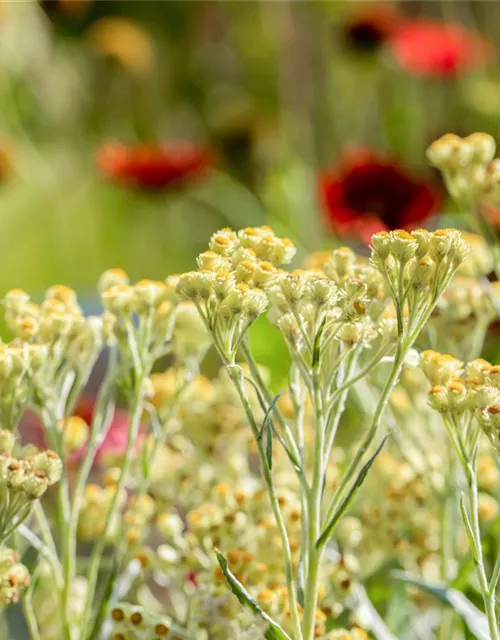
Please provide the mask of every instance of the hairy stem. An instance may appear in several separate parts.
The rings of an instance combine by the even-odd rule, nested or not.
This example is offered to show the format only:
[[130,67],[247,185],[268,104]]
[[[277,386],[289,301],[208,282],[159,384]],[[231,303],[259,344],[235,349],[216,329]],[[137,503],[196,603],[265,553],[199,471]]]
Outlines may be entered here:
[[273,512],[278,528],[281,540],[283,557],[285,568],[285,573],[292,626],[294,630],[294,640],[303,640],[298,611],[298,604],[296,598],[296,593],[291,552],[287,531],[276,493],[271,471],[268,466],[262,441],[259,437],[259,429],[254,417],[253,413],[244,385],[242,373],[238,366],[231,363],[225,362],[228,373],[237,391],[256,442],[260,461]]
[[320,535],[321,521],[321,512],[324,478],[324,469],[323,460],[325,447],[326,425],[320,373],[320,364],[318,361],[313,368],[313,393],[315,440],[314,449],[312,486],[308,498],[307,547],[307,554],[306,581],[304,591],[304,607],[303,628],[304,640],[312,640],[315,636],[315,619],[318,597],[319,575],[322,553],[322,549],[317,549],[316,542]]

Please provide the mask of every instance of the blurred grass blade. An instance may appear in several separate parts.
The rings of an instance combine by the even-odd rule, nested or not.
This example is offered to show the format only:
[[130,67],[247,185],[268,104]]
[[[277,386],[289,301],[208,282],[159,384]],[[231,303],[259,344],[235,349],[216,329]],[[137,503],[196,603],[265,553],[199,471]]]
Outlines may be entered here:
[[465,595],[454,589],[438,583],[430,583],[414,575],[403,571],[396,570],[390,573],[395,578],[406,583],[419,588],[423,591],[432,595],[455,610],[463,620],[472,634],[479,640],[490,640],[487,618]]
[[397,640],[396,636],[393,635],[381,617],[371,601],[365,589],[361,585],[356,591],[356,598],[358,602],[356,610],[361,619],[367,622],[366,627],[368,627],[377,640]]
[[219,564],[230,587],[233,593],[244,606],[248,608],[254,613],[264,619],[269,625],[264,635],[265,640],[292,640],[288,634],[260,607],[256,601],[237,579],[229,569],[227,559],[218,549],[215,550]]

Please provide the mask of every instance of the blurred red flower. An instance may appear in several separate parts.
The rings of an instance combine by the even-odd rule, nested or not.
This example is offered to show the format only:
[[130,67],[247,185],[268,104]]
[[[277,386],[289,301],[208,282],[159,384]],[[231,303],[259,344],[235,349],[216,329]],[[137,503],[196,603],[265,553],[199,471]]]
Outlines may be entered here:
[[157,191],[192,182],[205,174],[212,164],[212,155],[207,148],[182,142],[170,143],[162,145],[133,145],[129,146],[118,142],[112,142],[103,146],[97,153],[97,163],[100,170],[103,175],[121,184],[146,191]]
[[350,49],[356,52],[369,54],[377,52],[395,32],[401,20],[401,15],[394,6],[381,2],[376,2],[369,5],[362,5],[357,8],[355,12],[351,14],[342,27],[342,35],[345,45]]
[[[95,461],[97,463],[102,459],[118,457],[124,454],[127,445],[130,416],[127,411],[117,408],[114,412],[109,428],[103,441],[98,449]],[[46,447],[43,427],[37,415],[29,410],[23,418],[20,430],[23,444],[33,444],[42,448]],[[88,396],[82,396],[78,401],[73,415],[82,418],[88,425],[92,424],[95,408],[95,398]],[[67,461],[70,465],[77,465],[84,456],[87,445],[69,454]],[[140,434],[144,434],[143,427]],[[90,425],[89,427],[89,438],[90,436]]]
[[434,22],[427,20],[417,20],[404,22],[391,40],[392,54],[401,67],[413,74],[438,78],[451,77],[469,70],[482,67],[487,63],[492,54],[492,49],[489,44],[480,34],[466,29],[459,24]]
[[[109,457],[119,456],[124,454],[127,446],[130,417],[129,413],[123,409],[116,408],[104,440],[97,451],[96,462],[100,461],[102,457],[111,456]],[[83,419],[88,425],[92,425],[96,405],[95,398],[88,396],[81,396],[73,414]],[[71,455],[77,460],[81,459],[85,453],[86,447],[85,447]]]
[[348,153],[337,167],[320,175],[319,180],[319,195],[331,230],[339,235],[356,237],[368,244],[373,234],[378,231],[400,228],[412,228],[420,225],[438,208],[441,201],[439,192],[432,184],[424,182],[409,174],[406,169],[391,160],[385,159],[368,150],[361,150]]

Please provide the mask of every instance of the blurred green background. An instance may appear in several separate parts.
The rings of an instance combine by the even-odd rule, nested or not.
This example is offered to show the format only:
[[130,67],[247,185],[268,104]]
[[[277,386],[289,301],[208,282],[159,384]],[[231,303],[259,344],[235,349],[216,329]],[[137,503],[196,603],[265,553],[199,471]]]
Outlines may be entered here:
[[[497,135],[500,118],[500,73],[495,50],[496,29],[500,21],[500,3],[462,0],[388,2],[241,1],[55,0],[16,2],[0,3],[0,291],[22,286],[35,296],[52,283],[70,284],[91,301],[94,283],[105,268],[121,266],[134,278],[158,278],[194,267],[196,255],[205,248],[210,234],[221,226],[271,225],[297,242],[299,262],[310,250],[334,246],[341,241],[332,234],[318,197],[318,173],[337,164],[345,149],[354,146],[376,151],[428,179],[438,180],[425,164],[425,148],[432,139],[451,129],[462,136],[478,129]],[[210,150],[211,169],[191,179],[152,190],[109,176],[95,158],[112,141],[146,149],[179,141]],[[489,51],[480,64],[453,63],[454,50],[438,50],[444,41],[431,33],[423,43],[411,37],[406,44],[425,57],[440,56],[454,68],[418,73],[395,56],[389,40],[404,21],[417,24],[460,25],[464,32],[483,42]],[[257,348],[266,360],[269,345],[267,336]]]

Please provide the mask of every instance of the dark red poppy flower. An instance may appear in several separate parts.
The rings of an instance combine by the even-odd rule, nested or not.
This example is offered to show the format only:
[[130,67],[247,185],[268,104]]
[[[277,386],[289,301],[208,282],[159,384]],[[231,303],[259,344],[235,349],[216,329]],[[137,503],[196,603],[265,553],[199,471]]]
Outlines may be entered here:
[[343,41],[348,48],[357,53],[364,53],[369,54],[376,53],[395,32],[400,22],[400,13],[391,5],[383,3],[372,3],[369,5],[363,5],[357,9],[354,13],[349,16],[342,28]]
[[121,184],[135,188],[150,191],[156,191],[182,185],[198,179],[205,174],[212,164],[212,155],[207,148],[180,142],[161,145],[147,145],[143,144],[130,146],[116,142],[107,144],[98,151],[97,158],[97,163],[103,175]]
[[441,199],[438,191],[431,185],[414,177],[405,169],[393,161],[379,157],[374,152],[362,150],[347,154],[339,166],[320,175],[319,180],[320,197],[330,229],[339,235],[356,237],[368,244],[373,234],[378,231],[400,228],[413,228],[419,226],[434,212],[438,209]]
[[480,34],[468,30],[456,23],[443,23],[424,20],[417,20],[404,22],[391,40],[391,47],[393,56],[400,66],[410,73],[418,75],[441,78],[446,77],[453,77],[461,73],[484,66],[492,56],[492,49],[489,44]]

